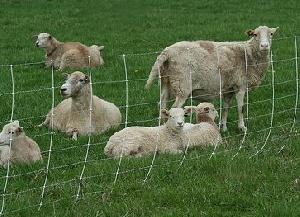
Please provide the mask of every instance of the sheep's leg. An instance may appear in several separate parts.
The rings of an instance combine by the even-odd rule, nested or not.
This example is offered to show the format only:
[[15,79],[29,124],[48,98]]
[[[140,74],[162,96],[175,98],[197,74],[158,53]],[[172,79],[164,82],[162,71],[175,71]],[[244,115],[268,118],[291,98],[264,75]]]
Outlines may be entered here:
[[223,96],[224,102],[223,110],[222,112],[222,116],[221,127],[223,132],[226,132],[227,130],[227,120],[230,107],[233,95],[234,94],[227,94]]
[[243,115],[243,108],[244,102],[245,90],[239,90],[239,91],[236,95],[236,96],[238,111],[239,120],[238,125],[239,129],[240,129],[244,132],[248,129],[245,127]]
[[161,100],[161,109],[165,109],[167,108],[167,104],[169,97],[169,91],[167,87],[162,87]]

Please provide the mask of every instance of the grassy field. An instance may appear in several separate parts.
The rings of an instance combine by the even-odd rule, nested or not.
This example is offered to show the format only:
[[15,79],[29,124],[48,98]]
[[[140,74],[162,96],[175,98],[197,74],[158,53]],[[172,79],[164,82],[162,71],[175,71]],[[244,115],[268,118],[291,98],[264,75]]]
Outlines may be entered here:
[[[210,0],[188,1],[172,0],[146,0],[142,1],[100,0],[75,1],[41,0],[1,0],[0,15],[0,101],[0,127],[11,119],[12,91],[11,73],[9,64],[13,64],[15,87],[15,106],[13,119],[19,119],[27,134],[38,142],[43,152],[43,162],[28,166],[15,166],[10,169],[4,204],[4,216],[252,216],[300,216],[300,171],[299,106],[294,129],[290,130],[293,123],[296,91],[294,36],[299,34],[300,12],[300,1],[294,0],[282,1],[278,0],[270,1],[261,0],[245,1],[232,0],[224,1]],[[49,32],[62,41],[79,41],[89,45],[94,44],[105,45],[104,55],[105,65],[96,69],[92,69],[94,94],[119,106],[124,118],[126,102],[125,78],[122,54],[126,54],[128,70],[129,100],[128,120],[130,125],[156,126],[157,122],[158,85],[154,85],[150,92],[144,90],[144,84],[158,51],[178,41],[205,39],[220,41],[235,41],[248,39],[243,31],[261,25],[267,25],[271,27],[280,27],[273,44],[275,87],[274,116],[273,127],[269,138],[262,152],[253,158],[248,158],[262,147],[270,130],[272,103],[272,73],[269,71],[262,85],[249,95],[249,117],[247,124],[249,131],[243,147],[235,158],[231,158],[237,153],[243,135],[237,130],[237,116],[234,102],[229,118],[229,133],[223,135],[225,144],[217,148],[215,155],[211,158],[212,148],[189,151],[185,159],[182,155],[174,156],[160,155],[155,159],[153,167],[147,181],[143,182],[150,167],[153,156],[141,159],[122,159],[118,181],[113,185],[119,161],[107,158],[102,152],[108,138],[115,132],[111,130],[103,135],[92,137],[90,149],[82,183],[78,179],[83,168],[88,138],[82,136],[76,143],[60,133],[55,133],[46,188],[42,207],[38,210],[41,199],[42,189],[46,176],[45,170],[49,154],[50,134],[46,128],[36,128],[51,107],[51,70],[45,68],[43,64],[26,65],[22,64],[43,61],[44,52],[34,46],[32,35],[41,32]],[[7,169],[0,169],[0,207],[6,178]],[[59,87],[64,81],[61,72],[55,72],[55,86]],[[55,104],[63,99],[55,88]],[[75,196],[80,185],[82,189],[80,200],[76,201]]]

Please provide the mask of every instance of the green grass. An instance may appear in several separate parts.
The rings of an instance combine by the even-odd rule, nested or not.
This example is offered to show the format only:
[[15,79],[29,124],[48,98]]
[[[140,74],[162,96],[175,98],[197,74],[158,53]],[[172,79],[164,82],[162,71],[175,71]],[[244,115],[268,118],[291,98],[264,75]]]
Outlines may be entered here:
[[[48,180],[42,207],[38,210],[45,174],[50,139],[49,130],[36,128],[51,107],[51,88],[51,75],[51,71],[42,65],[25,66],[16,64],[43,61],[44,52],[34,47],[31,36],[39,32],[49,32],[62,41],[80,41],[86,44],[94,44],[105,45],[104,66],[93,70],[94,94],[118,105],[125,117],[125,82],[110,83],[106,81],[121,81],[125,79],[122,54],[126,54],[129,84],[129,125],[139,125],[152,126],[157,125],[157,116],[158,88],[155,84],[150,92],[145,91],[143,86],[157,54],[137,55],[132,54],[161,51],[165,47],[178,41],[204,39],[224,41],[246,40],[245,30],[261,25],[280,28],[273,43],[274,61],[294,58],[294,35],[300,35],[299,28],[300,18],[299,14],[300,2],[295,0],[279,1],[264,1],[260,0],[246,1],[231,0],[227,1],[207,0],[192,1],[166,0],[123,1],[119,0],[86,1],[30,0],[2,0],[0,10],[0,65],[13,65],[15,84],[15,102],[14,119],[19,119],[28,135],[36,140],[44,152],[43,162],[28,166],[15,166],[11,168],[5,199],[4,213],[9,216],[175,216],[300,216],[300,185],[294,182],[300,174],[299,118],[298,114],[294,130],[290,132],[292,126],[296,93],[295,68],[295,60],[275,62],[275,103],[274,126],[269,139],[262,153],[252,159],[248,158],[262,147],[269,131],[272,103],[271,70],[267,75],[261,87],[250,93],[248,126],[249,130],[244,147],[234,159],[231,159],[237,151],[242,137],[237,129],[237,115],[234,107],[230,113],[229,133],[224,135],[224,144],[216,150],[216,155],[209,159],[213,148],[194,150],[190,151],[181,165],[183,156],[158,155],[147,182],[143,184],[153,156],[141,159],[122,159],[118,181],[112,186],[119,161],[110,159],[103,155],[103,149],[109,136],[113,134],[112,130],[102,135],[93,136],[84,176],[82,199],[76,202],[74,197],[79,185],[78,178],[81,172],[86,151],[88,138],[83,136],[76,142],[72,141],[63,134],[57,132],[54,137]],[[12,86],[9,66],[1,66],[0,71],[0,117],[1,127],[11,118]],[[59,87],[64,82],[61,72],[55,72],[55,86]],[[0,190],[2,195],[5,180],[6,170],[0,169]],[[55,103],[59,103],[62,99],[57,88],[55,94]],[[284,144],[285,149],[277,153]]]

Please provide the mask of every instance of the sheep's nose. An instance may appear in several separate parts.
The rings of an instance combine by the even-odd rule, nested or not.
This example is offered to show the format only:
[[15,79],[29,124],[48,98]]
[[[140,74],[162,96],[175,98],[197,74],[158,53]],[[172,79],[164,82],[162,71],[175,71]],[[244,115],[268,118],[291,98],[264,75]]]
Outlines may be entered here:
[[269,48],[269,43],[262,43],[261,42],[260,47],[265,49],[268,48]]
[[178,124],[177,122],[178,126],[183,126],[183,122],[178,122]]
[[61,93],[63,93],[68,89],[66,88],[61,88],[60,92],[61,90]]

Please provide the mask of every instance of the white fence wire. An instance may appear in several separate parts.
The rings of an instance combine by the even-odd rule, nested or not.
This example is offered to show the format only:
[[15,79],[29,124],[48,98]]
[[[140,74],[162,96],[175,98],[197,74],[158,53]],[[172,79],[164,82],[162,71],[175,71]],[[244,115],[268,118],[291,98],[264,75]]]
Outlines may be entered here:
[[[145,175],[141,183],[146,183],[154,167],[164,168],[169,164],[176,162],[182,165],[184,161],[193,160],[205,157],[210,158],[219,154],[231,153],[232,160],[236,157],[247,144],[247,139],[258,134],[265,134],[265,138],[261,141],[255,142],[257,149],[254,154],[250,153],[251,157],[256,156],[260,153],[270,151],[267,147],[268,143],[288,138],[292,138],[298,135],[296,128],[299,121],[297,118],[298,110],[299,84],[298,65],[297,38],[295,35],[294,40],[294,49],[295,57],[275,60],[271,51],[271,61],[270,59],[271,71],[271,84],[266,83],[257,87],[256,93],[265,88],[271,88],[272,94],[271,98],[260,99],[250,102],[248,92],[250,91],[247,84],[245,101],[246,115],[245,122],[258,121],[264,118],[270,118],[268,126],[253,130],[250,128],[243,133],[229,134],[223,134],[223,140],[236,143],[228,149],[218,151],[216,144],[213,148],[212,152],[189,157],[187,153],[188,149],[185,150],[183,156],[178,160],[166,160],[162,163],[156,163],[158,146],[160,141],[159,136],[159,130],[157,133],[157,141],[155,151],[152,157],[149,165],[135,168],[121,170],[124,159],[123,153],[118,160],[111,158],[89,159],[89,154],[93,147],[104,147],[109,137],[104,135],[99,142],[92,142],[92,137],[89,133],[87,144],[79,145],[70,145],[67,147],[60,147],[56,145],[55,137],[61,137],[60,135],[54,136],[58,133],[51,130],[47,133],[35,134],[31,135],[33,138],[50,137],[49,147],[42,151],[43,156],[47,159],[44,167],[27,172],[23,172],[15,174],[10,173],[10,163],[8,162],[5,176],[0,176],[0,180],[3,180],[2,202],[0,214],[15,213],[25,209],[37,208],[41,209],[43,205],[50,203],[54,203],[65,199],[69,200],[74,199],[78,200],[83,196],[88,180],[97,179],[106,176],[113,176],[112,189],[116,185],[120,175],[142,171],[144,171]],[[123,126],[126,127],[130,125],[152,125],[158,121],[158,126],[161,126],[161,114],[157,117],[146,118],[142,120],[130,120],[129,109],[140,109],[150,106],[157,110],[161,110],[162,102],[160,97],[159,102],[155,100],[139,101],[134,103],[130,103],[130,82],[139,82],[144,84],[147,78],[129,78],[130,72],[128,58],[137,58],[146,56],[159,54],[161,52],[149,52],[151,53],[131,54],[122,54],[123,72],[125,75],[125,79],[118,80],[92,81],[92,71],[90,67],[89,71],[90,85],[91,92],[96,85],[125,85],[125,104],[118,105],[119,108],[125,109]],[[54,68],[51,69],[51,87],[41,87],[36,89],[16,90],[15,88],[14,67],[33,67],[45,62],[37,62],[35,63],[29,63],[10,65],[0,65],[3,68],[9,68],[11,80],[11,91],[5,91],[0,93],[0,97],[7,97],[11,96],[11,114],[9,120],[1,120],[0,124],[3,125],[13,121],[15,117],[15,108],[16,96],[20,95],[24,96],[32,94],[51,91],[51,108],[52,110],[51,117],[53,121],[53,109],[55,105],[55,91],[61,87],[54,85],[62,81],[56,81]],[[15,192],[8,192],[8,188],[10,180],[40,174],[44,176],[43,185]],[[8,197],[19,197],[38,190],[40,199],[38,203],[20,209],[10,210],[7,200]],[[57,166],[51,166],[52,156],[56,153],[63,155],[69,151],[82,149],[86,149],[83,160],[61,164]],[[63,186],[72,183],[77,186],[77,190],[75,194],[53,201],[47,202],[47,196],[46,191],[57,186]],[[115,173],[105,173],[89,175],[85,175],[86,168],[91,165],[109,161],[114,162],[118,165]],[[49,173],[61,170],[71,170],[77,166],[82,167],[78,177],[76,176],[68,180],[59,180],[55,182],[48,183]],[[275,79],[275,71],[277,74],[274,64],[295,64],[294,78],[282,81]],[[271,112],[257,115],[251,116],[251,107],[257,106],[271,103]],[[28,127],[34,127],[32,123],[45,117],[45,113],[26,117],[19,117],[18,120],[22,122],[29,122]],[[277,116],[293,113],[292,121],[287,120],[278,124],[274,124]],[[286,100],[293,101],[293,106],[276,111],[276,104]],[[219,126],[221,126],[222,106],[222,82],[220,78],[219,105],[215,106],[219,110],[220,120]],[[291,93],[287,93],[277,96],[276,89],[282,86],[296,90]],[[289,129],[289,134],[276,135],[272,136],[272,131]],[[248,75],[248,70],[247,53],[245,48],[245,68],[246,78]],[[162,97],[161,81],[163,77],[159,71],[159,89],[158,94]],[[90,130],[92,119],[92,95],[91,93],[90,106]],[[193,105],[194,100],[197,96],[191,94],[189,100],[189,105]],[[86,191],[84,195],[102,192],[100,191]],[[233,120],[227,123],[236,125],[237,120]],[[62,141],[69,141],[69,138],[61,138]],[[281,145],[280,152],[284,149],[286,145]],[[280,40],[290,39],[289,37],[277,39]],[[237,107],[236,105],[232,105],[228,109]],[[190,80],[192,75],[192,69],[190,69]],[[12,138],[10,138],[10,149],[12,142]],[[221,79],[221,73],[219,68],[219,74]],[[159,103],[159,109],[155,106]]]

